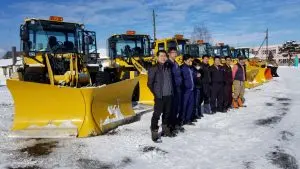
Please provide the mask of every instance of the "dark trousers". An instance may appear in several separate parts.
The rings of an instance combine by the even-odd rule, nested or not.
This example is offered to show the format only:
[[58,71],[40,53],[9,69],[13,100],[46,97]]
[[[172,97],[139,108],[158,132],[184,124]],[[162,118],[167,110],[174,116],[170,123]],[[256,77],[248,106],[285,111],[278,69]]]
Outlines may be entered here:
[[182,94],[181,87],[177,87],[175,90],[173,98],[172,107],[172,111],[170,120],[170,124],[173,126],[175,126],[175,125],[180,123],[181,122],[182,112]]
[[231,107],[233,97],[232,96],[232,83],[226,83],[224,87],[224,108],[228,108],[227,109]]
[[198,117],[202,115],[201,108],[201,88],[196,88],[194,93],[195,95],[195,113],[194,117],[195,119],[198,115]]
[[154,112],[152,116],[151,123],[151,131],[158,130],[158,122],[160,118],[161,114],[162,116],[162,124],[165,125],[169,125],[169,121],[171,113],[172,103],[172,96],[164,96],[161,98],[155,98],[154,101],[155,102],[154,107]]
[[201,90],[201,99],[200,97],[201,101],[201,105],[204,101],[204,104],[209,104],[210,102],[209,103],[211,93],[210,89],[210,85],[208,84],[203,84]]
[[201,105],[204,101],[204,110],[203,108],[204,113],[210,113],[209,105],[210,103],[211,92],[210,85],[208,83],[204,83],[202,86],[201,90],[200,103]]
[[182,121],[185,122],[190,122],[192,121],[192,117],[194,108],[194,91],[192,90],[185,90],[183,94],[183,108],[182,106],[183,112]]
[[216,111],[222,111],[223,107],[223,102],[224,88],[224,84],[222,83],[212,83],[211,90],[211,96],[210,103],[211,109],[213,112]]

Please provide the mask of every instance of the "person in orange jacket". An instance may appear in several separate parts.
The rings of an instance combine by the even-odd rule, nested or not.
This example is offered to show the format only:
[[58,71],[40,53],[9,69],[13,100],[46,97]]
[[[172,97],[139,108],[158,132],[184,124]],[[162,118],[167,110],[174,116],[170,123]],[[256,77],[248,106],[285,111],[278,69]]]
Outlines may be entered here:
[[235,65],[234,66],[232,70],[233,84],[233,104],[232,102],[233,108],[244,107],[243,104],[245,88],[246,75],[246,71],[245,58],[241,57],[238,58],[238,63]]

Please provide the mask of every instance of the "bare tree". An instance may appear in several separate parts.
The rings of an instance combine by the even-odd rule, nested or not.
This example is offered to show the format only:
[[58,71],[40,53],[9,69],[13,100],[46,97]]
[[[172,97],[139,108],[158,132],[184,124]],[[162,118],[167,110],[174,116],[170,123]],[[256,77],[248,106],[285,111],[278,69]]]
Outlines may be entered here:
[[212,41],[212,37],[210,32],[206,25],[203,22],[202,24],[196,25],[195,24],[194,29],[191,35],[191,40],[192,42],[196,42],[198,40],[203,40],[205,42],[210,42]]

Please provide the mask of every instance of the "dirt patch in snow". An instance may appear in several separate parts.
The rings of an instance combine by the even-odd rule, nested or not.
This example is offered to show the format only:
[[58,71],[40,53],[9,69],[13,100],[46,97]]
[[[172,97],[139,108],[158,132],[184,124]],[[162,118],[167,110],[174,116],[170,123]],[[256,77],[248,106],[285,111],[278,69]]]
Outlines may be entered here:
[[36,157],[47,155],[49,155],[52,151],[53,148],[57,147],[58,142],[56,141],[52,141],[50,142],[42,143],[38,143],[32,146],[23,148],[19,150],[21,153],[25,153],[29,155],[29,156]]
[[250,161],[244,161],[243,164],[245,168],[246,169],[254,169],[254,162]]
[[291,132],[287,131],[281,131],[280,133],[281,137],[281,140],[285,141],[289,141],[291,138],[292,137],[295,135]]
[[265,103],[266,106],[273,106],[275,104],[273,103]]
[[123,168],[128,165],[132,163],[134,161],[132,159],[128,157],[124,157],[121,162],[121,163],[118,168]]
[[291,99],[289,98],[280,97],[276,97],[276,100],[280,102],[285,101],[291,101]]
[[115,165],[113,163],[109,163],[98,161],[100,160],[84,159],[81,159],[77,160],[78,167],[86,169],[110,169],[115,168]]
[[0,103],[0,107],[13,107],[13,104],[9,103]]
[[23,167],[7,167],[7,169],[43,169],[41,167],[37,166],[27,166]]
[[267,118],[265,119],[260,119],[255,121],[255,124],[261,126],[268,126],[274,124],[276,124],[280,122],[282,118],[281,116],[274,116],[272,117]]
[[77,160],[77,165],[79,168],[90,169],[108,169],[123,168],[128,165],[132,163],[133,162],[131,158],[127,157],[124,157],[120,162],[116,163],[109,162],[105,162],[93,159],[86,159],[82,158]]
[[268,159],[269,160],[270,160],[273,165],[275,165],[280,168],[285,169],[299,169],[299,167],[297,163],[297,161],[295,157],[291,155],[286,153],[282,150],[277,147],[276,146],[276,151],[271,152],[266,155]]
[[151,146],[146,146],[142,148],[141,151],[145,153],[155,151],[162,154],[167,154],[168,152],[157,147]]
[[281,105],[285,106],[289,106],[291,104],[287,102],[288,103],[281,103]]

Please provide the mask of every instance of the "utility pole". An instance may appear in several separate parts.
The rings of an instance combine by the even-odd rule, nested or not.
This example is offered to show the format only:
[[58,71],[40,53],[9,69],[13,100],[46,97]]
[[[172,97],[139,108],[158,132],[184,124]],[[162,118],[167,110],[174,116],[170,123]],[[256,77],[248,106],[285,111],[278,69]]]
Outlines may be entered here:
[[269,39],[268,34],[268,29],[267,27],[266,34],[266,60],[267,60],[269,56],[268,43],[268,37]]
[[154,9],[153,11],[153,32],[154,42],[156,39],[156,17]]

